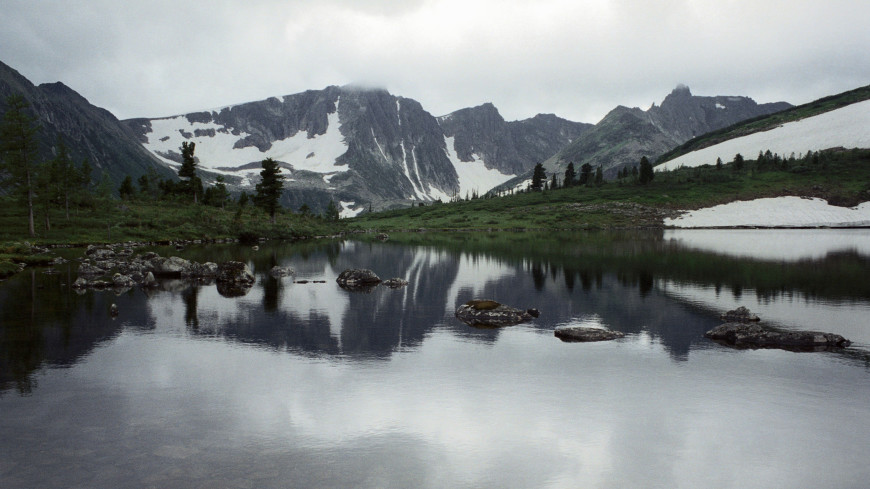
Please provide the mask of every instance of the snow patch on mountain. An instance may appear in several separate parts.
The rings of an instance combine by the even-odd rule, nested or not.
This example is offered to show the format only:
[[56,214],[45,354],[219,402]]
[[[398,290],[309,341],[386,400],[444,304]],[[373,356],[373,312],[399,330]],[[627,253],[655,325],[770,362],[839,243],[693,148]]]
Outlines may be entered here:
[[738,152],[746,159],[754,159],[759,152],[770,151],[784,156],[796,153],[822,150],[835,147],[856,148],[870,148],[870,104],[868,100],[804,119],[784,124],[776,128],[725,141],[716,145],[691,152],[657,166],[655,171],[664,171],[684,167],[694,167],[706,164],[714,165],[719,157],[725,162],[731,161]]
[[480,195],[482,195],[491,189],[515,177],[517,175],[507,175],[502,173],[495,169],[487,169],[482,159],[477,155],[473,155],[473,161],[469,162],[465,161],[461,161],[455,149],[455,137],[445,137],[445,142],[447,150],[447,156],[453,165],[458,176],[460,188],[459,195],[464,198],[466,194],[470,195],[476,191]]
[[742,227],[760,227],[777,228],[800,227],[870,227],[870,202],[865,202],[853,208],[848,208],[833,206],[820,198],[785,197],[765,198],[748,201],[739,201],[688,212],[674,219],[668,218],[664,219],[664,225],[681,228]]
[[290,164],[295,170],[305,170],[318,173],[329,173],[348,170],[347,165],[336,165],[336,159],[345,153],[348,147],[340,131],[338,111],[328,114],[328,127],[326,133],[309,138],[305,131],[300,131],[292,136],[282,140],[274,141],[269,149],[264,152],[253,146],[234,148],[235,144],[250,134],[244,132],[234,135],[229,128],[213,123],[190,122],[185,116],[151,120],[151,133],[147,134],[148,142],[144,144],[145,148],[164,159],[168,163],[174,164],[164,156],[172,152],[179,153],[182,142],[196,142],[195,154],[201,168],[211,170],[236,168],[272,157],[277,161]]
[[345,202],[347,201],[341,201],[339,202],[341,209],[339,214],[341,218],[350,218],[354,217],[358,215],[365,210],[364,206],[355,207],[355,201]]

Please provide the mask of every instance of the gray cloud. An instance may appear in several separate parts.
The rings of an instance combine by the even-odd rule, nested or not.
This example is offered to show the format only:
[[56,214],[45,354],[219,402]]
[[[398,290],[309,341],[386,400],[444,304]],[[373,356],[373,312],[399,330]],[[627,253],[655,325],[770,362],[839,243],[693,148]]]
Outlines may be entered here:
[[741,1],[538,0],[465,0],[373,1],[327,0],[313,2],[272,0],[205,2],[152,1],[136,3],[105,0],[41,1],[6,0],[0,20],[0,59],[36,83],[61,81],[119,117],[162,116],[348,83],[383,86],[398,95],[414,98],[435,115],[492,101],[507,119],[522,119],[543,111],[580,121],[595,122],[616,105],[647,107],[660,100],[678,83],[688,84],[697,95],[748,95],[760,102],[785,100],[796,104],[870,83],[870,61],[864,53],[870,42],[870,31],[855,20],[867,17],[870,6],[857,6],[852,0]]

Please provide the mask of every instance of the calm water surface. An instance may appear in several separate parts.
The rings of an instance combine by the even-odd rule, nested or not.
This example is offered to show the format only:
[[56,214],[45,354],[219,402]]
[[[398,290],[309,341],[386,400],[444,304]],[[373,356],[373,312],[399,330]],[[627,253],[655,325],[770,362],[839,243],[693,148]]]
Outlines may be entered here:
[[[258,278],[244,297],[222,297],[214,285],[165,280],[158,291],[75,292],[65,285],[75,279],[75,267],[53,276],[31,269],[0,284],[0,488],[233,487],[270,488],[493,487],[540,488],[612,487],[711,488],[866,488],[870,475],[866,452],[870,424],[870,232],[852,231],[669,231],[662,233],[539,235],[408,235],[381,242],[267,243],[258,251],[236,245],[157,251],[198,261],[245,260]],[[719,313],[743,304],[780,327],[838,332],[855,342],[846,350],[802,353],[773,350],[736,350],[704,339],[704,332],[719,324]],[[542,315],[532,323],[500,329],[474,329],[453,318],[454,309],[471,298],[491,298],[520,308],[537,307]],[[402,277],[410,282],[406,288],[351,292],[339,288],[334,280],[344,268],[371,268],[383,278]],[[606,327],[628,333],[623,340],[590,344],[564,343],[553,336],[553,328],[571,323]],[[267,272],[275,264],[294,267],[297,277],[274,279]],[[113,320],[107,310],[117,303],[121,314]]]

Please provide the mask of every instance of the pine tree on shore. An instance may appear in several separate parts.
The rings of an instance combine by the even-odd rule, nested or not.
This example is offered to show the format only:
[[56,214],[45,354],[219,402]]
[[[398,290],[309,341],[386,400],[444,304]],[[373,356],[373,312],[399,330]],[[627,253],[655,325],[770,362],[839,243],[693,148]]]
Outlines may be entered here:
[[283,190],[283,176],[279,164],[271,158],[266,158],[261,164],[263,169],[260,173],[261,178],[261,182],[256,185],[256,193],[254,197],[254,203],[269,214],[271,223],[275,224],[275,216],[278,208],[280,207],[279,200]]

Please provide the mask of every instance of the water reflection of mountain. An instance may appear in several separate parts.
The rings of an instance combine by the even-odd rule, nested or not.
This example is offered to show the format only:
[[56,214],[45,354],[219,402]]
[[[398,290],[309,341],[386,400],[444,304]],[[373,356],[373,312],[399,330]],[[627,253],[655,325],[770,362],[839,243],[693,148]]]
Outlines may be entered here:
[[[552,337],[552,328],[568,324],[595,324],[632,334],[644,334],[665,347],[675,359],[686,360],[694,346],[707,343],[702,334],[717,324],[720,310],[747,299],[775,304],[798,299],[811,304],[849,302],[870,305],[870,257],[848,249],[786,261],[760,260],[686,248],[659,233],[561,235],[553,237],[530,234],[465,234],[458,236],[416,234],[380,242],[263,243],[257,251],[248,246],[217,246],[159,251],[198,261],[245,260],[255,272],[258,282],[243,297],[223,298],[214,285],[196,285],[179,280],[162,282],[162,290],[146,293],[138,289],[121,294],[90,291],[80,295],[61,284],[73,282],[75,272],[66,267],[61,277],[30,270],[9,280],[0,287],[0,392],[14,387],[24,394],[33,388],[34,372],[41,368],[72,365],[98,345],[127,329],[227,339],[237,343],[309,355],[388,358],[396,351],[418,347],[435,330],[446,330],[466,341],[495,342],[501,330],[471,328],[452,317],[457,306],[473,298],[488,298],[521,308],[538,308],[542,315],[528,326]],[[410,284],[395,290],[379,287],[368,293],[345,291],[334,280],[344,268],[371,268],[383,278],[402,277]],[[275,265],[294,267],[297,283],[291,278],[272,278],[267,272]],[[116,302],[123,313],[114,321],[108,315],[108,306]],[[699,299],[695,291],[715,291]]]
[[[686,358],[692,343],[703,340],[702,333],[717,323],[707,312],[677,303],[655,291],[652,274],[609,273],[559,265],[530,256],[519,260],[505,260],[483,252],[468,253],[436,247],[391,244],[346,242],[338,254],[283,255],[271,251],[265,246],[265,255],[273,258],[252,262],[259,280],[246,296],[236,299],[219,298],[210,287],[195,287],[176,294],[152,299],[153,323],[184,324],[195,334],[207,336],[219,335],[241,342],[267,346],[274,349],[329,355],[387,357],[399,349],[417,347],[434,328],[445,328],[460,336],[477,341],[492,342],[500,335],[498,330],[472,328],[454,319],[453,312],[460,303],[481,296],[524,308],[537,307],[543,315],[530,325],[549,335],[554,327],[593,318],[602,325],[628,333],[646,332],[663,343],[676,358]],[[408,287],[392,290],[381,286],[368,293],[342,290],[333,281],[342,269],[356,267],[370,268],[384,278],[401,277],[409,281]],[[294,266],[300,280],[323,280],[327,283],[298,284],[289,279],[275,279],[265,272],[275,265]],[[160,317],[160,313],[179,309],[160,301],[181,304],[185,313]]]

